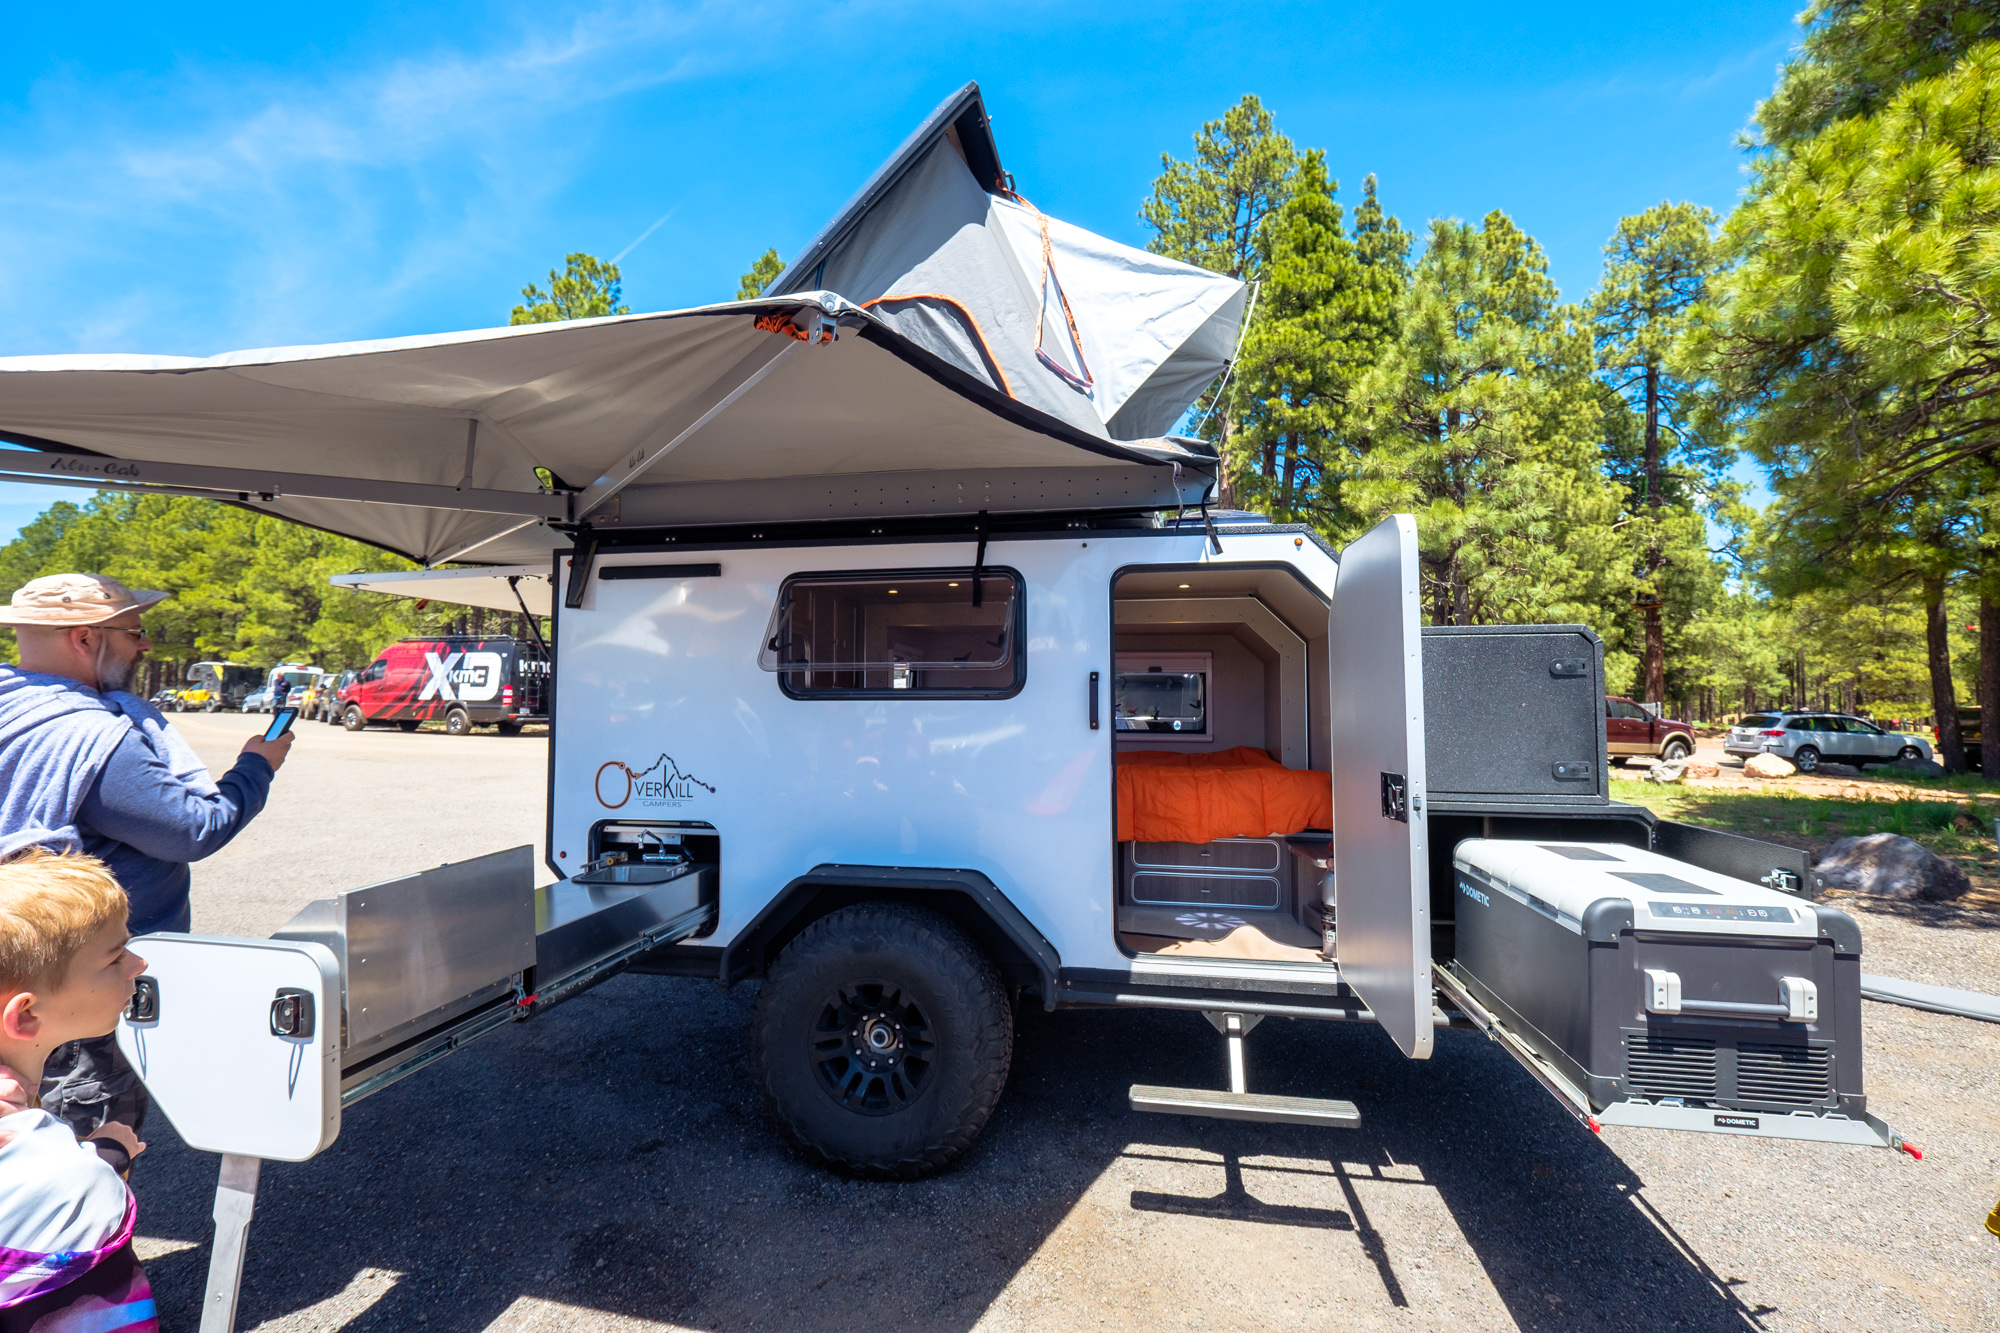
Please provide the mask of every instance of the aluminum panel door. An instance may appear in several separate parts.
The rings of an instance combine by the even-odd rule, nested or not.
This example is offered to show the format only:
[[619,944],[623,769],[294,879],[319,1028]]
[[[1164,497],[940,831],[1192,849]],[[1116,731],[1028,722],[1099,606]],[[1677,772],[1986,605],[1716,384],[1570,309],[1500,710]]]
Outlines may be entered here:
[[1411,1058],[1428,1058],[1433,1042],[1424,755],[1424,728],[1417,541],[1413,517],[1395,514],[1342,552],[1329,618],[1337,954],[1341,978],[1359,994],[1397,1045]]

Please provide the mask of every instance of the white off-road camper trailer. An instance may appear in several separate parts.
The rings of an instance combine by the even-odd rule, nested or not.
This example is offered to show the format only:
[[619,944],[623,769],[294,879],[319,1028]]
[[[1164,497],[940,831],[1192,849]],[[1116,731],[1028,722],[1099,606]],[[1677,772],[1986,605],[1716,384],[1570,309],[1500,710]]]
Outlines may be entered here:
[[1608,799],[1600,644],[1581,626],[1421,627],[1414,523],[1398,515],[1338,553],[1307,529],[1209,509],[1218,462],[1208,445],[1164,434],[1229,361],[1247,302],[1243,285],[1048,220],[1013,191],[972,85],[942,105],[762,298],[686,311],[216,358],[38,358],[0,363],[1,473],[61,483],[216,496],[457,568],[342,583],[554,616],[547,886],[517,850],[320,900],[270,942],[159,936],[142,947],[156,965],[120,1036],[182,1136],[226,1158],[212,1316],[226,1327],[257,1158],[307,1158],[334,1142],[341,1106],[621,970],[759,982],[754,1061],[779,1125],[813,1154],[867,1176],[916,1176],[949,1164],[976,1136],[1008,1079],[1014,1006],[1177,1008],[1207,1015],[1228,1050],[1228,1088],[1132,1088],[1134,1110],[1335,1126],[1358,1123],[1350,1102],[1256,1094],[1244,1037],[1269,1017],[1379,1023],[1385,1059],[1429,1058],[1439,1025],[1484,1029],[1582,1121],[1885,1145],[1897,1139],[1865,1109],[1855,923],[1816,903],[1800,852],[1664,822]]

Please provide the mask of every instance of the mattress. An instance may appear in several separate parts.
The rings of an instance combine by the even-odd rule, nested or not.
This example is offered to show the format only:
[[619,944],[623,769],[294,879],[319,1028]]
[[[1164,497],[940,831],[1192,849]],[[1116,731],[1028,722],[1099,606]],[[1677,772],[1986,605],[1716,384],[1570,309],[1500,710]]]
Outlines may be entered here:
[[1257,747],[1239,747],[1210,755],[1129,750],[1116,756],[1116,836],[1118,841],[1205,843],[1232,837],[1270,837],[1332,827],[1331,777],[1325,772],[1287,769]]

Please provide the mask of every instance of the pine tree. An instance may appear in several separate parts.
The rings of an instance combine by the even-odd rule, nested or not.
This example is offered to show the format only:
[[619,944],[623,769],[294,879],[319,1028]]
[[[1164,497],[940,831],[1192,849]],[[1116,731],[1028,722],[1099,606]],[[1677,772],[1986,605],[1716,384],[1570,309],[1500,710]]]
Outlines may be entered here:
[[784,270],[785,265],[774,247],[766,250],[740,279],[736,300],[756,299]]
[[528,304],[515,306],[511,313],[510,326],[629,314],[629,307],[619,304],[623,279],[616,264],[604,262],[587,253],[578,252],[566,255],[566,268],[562,271],[550,270],[550,289],[545,292],[532,283],[520,290]]
[[1370,443],[1346,492],[1362,521],[1395,511],[1413,512],[1418,520],[1421,568],[1433,623],[1461,624],[1571,619],[1597,621],[1602,604],[1630,581],[1616,559],[1615,493],[1597,469],[1596,440],[1601,394],[1592,377],[1589,333],[1575,307],[1560,306],[1540,248],[1497,210],[1478,229],[1449,219],[1433,222],[1426,251],[1413,270],[1399,308],[1400,335],[1362,385]]
[[1637,566],[1636,604],[1641,615],[1639,697],[1650,703],[1666,700],[1666,635],[1664,619],[1669,584],[1684,574],[1701,580],[1711,567],[1703,511],[1712,511],[1730,497],[1722,479],[1730,451],[1697,424],[1699,386],[1669,360],[1719,266],[1713,239],[1714,214],[1696,205],[1663,203],[1622,221],[1605,249],[1607,260],[1601,283],[1590,304],[1598,360],[1606,385],[1620,402],[1607,415],[1607,425],[1635,424],[1637,431],[1613,429],[1605,435],[1605,466],[1628,493],[1623,527]]
[[1391,248],[1399,227],[1382,217],[1370,177],[1366,203],[1373,257],[1367,261],[1343,229],[1336,183],[1327,178],[1323,153],[1315,149],[1304,154],[1291,198],[1271,224],[1260,317],[1247,335],[1235,375],[1236,400],[1242,425],[1234,466],[1239,500],[1264,509],[1280,521],[1309,520],[1324,531],[1347,532],[1355,525],[1341,501],[1340,489],[1358,447],[1353,389],[1393,337],[1395,301],[1401,277],[1401,256]]
[[[1788,539],[1805,555],[1795,566],[1809,582],[1875,568],[1866,553],[1894,546],[1925,592],[1940,756],[1949,768],[1963,763],[1944,609],[1955,579],[1974,571],[1984,587],[1998,582],[1987,550],[1961,536],[1976,516],[1987,459],[2000,458],[2000,271],[1993,258],[2000,218],[2000,43],[1965,44],[1954,34],[1986,24],[1986,9],[1881,3],[1828,6],[1864,36],[1865,59],[1787,71],[1770,122],[1748,195],[1724,231],[1737,265],[1722,285],[1716,313],[1690,334],[1690,353],[1716,382],[1749,449],[1774,470]],[[1790,114],[1808,102],[1822,112]]]
[[[1261,280],[1268,251],[1270,223],[1291,196],[1299,153],[1256,96],[1247,94],[1219,120],[1206,122],[1195,136],[1194,160],[1183,163],[1164,153],[1151,196],[1141,206],[1141,217],[1157,234],[1150,247],[1156,253],[1255,283]],[[1239,503],[1230,459],[1239,452],[1235,442],[1239,411],[1233,383],[1210,388],[1197,404],[1206,437],[1214,440],[1224,461],[1219,500],[1227,508]]]

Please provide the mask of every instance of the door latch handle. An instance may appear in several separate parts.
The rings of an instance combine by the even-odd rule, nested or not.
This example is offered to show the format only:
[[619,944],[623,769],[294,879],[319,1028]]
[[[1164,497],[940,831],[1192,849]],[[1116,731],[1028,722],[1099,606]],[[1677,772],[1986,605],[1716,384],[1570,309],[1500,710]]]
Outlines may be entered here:
[[1383,772],[1381,778],[1382,813],[1384,817],[1398,822],[1409,823],[1406,775]]
[[315,1028],[315,1005],[311,992],[296,987],[280,987],[270,1007],[270,1033],[275,1036],[296,1039],[311,1039]]
[[1089,691],[1088,712],[1089,726],[1091,730],[1100,730],[1100,712],[1099,695],[1100,673],[1093,670],[1089,675]]
[[143,974],[135,980],[133,996],[123,1012],[128,1022],[139,1023],[157,1022],[159,1017],[159,991],[157,978]]

